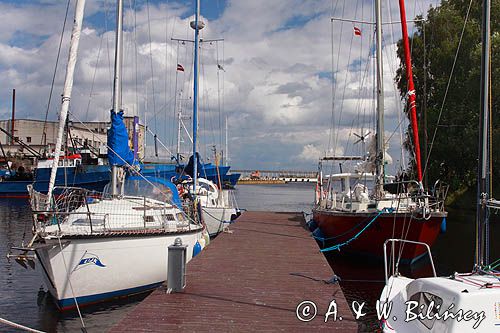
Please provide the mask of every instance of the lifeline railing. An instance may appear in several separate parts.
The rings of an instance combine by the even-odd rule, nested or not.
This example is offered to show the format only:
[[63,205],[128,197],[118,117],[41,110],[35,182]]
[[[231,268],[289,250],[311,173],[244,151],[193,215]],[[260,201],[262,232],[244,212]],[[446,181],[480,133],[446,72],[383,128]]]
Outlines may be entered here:
[[[390,242],[392,245],[391,249],[392,248],[394,254],[394,244],[397,242],[408,243],[417,245],[421,245],[425,247],[429,256],[434,276],[435,277],[437,276],[432,256],[431,251],[429,245],[423,242],[414,241],[401,239],[387,239],[384,243],[383,247],[384,255],[384,264],[385,280],[387,284],[389,276],[388,274],[387,251],[387,244]],[[392,273],[391,276],[395,274],[397,271],[397,266],[395,266],[395,260],[392,260],[393,265],[392,269]]]
[[123,206],[106,205],[106,211],[97,211],[92,208],[94,202],[109,200],[97,192],[79,188],[65,188],[50,205],[47,205],[48,196],[29,188],[33,215],[35,232],[45,232],[46,226],[57,225],[60,233],[62,225],[70,220],[73,232],[87,234],[99,233],[113,231],[130,231],[160,229],[168,231],[178,231],[191,230],[191,221],[197,221],[195,209],[185,202],[177,211],[172,204],[144,197],[134,196],[126,196],[121,199],[127,201],[132,205],[129,212],[123,210]]

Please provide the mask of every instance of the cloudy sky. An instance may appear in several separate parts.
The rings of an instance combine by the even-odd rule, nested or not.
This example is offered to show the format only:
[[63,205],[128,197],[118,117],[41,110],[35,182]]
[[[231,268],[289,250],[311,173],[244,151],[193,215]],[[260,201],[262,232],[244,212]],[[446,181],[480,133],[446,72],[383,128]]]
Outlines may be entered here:
[[[230,164],[235,168],[314,170],[321,155],[336,153],[358,154],[369,149],[369,140],[373,133],[373,25],[329,20],[333,17],[373,22],[373,0],[201,0],[202,14],[206,27],[202,30],[200,96],[200,151],[206,160],[212,156],[211,147],[224,148],[224,122],[227,117]],[[194,0],[124,0],[125,11],[123,105],[126,115],[138,115],[171,151],[175,151],[177,126],[175,115],[180,108],[186,116],[192,112],[192,42],[177,42],[171,38],[191,40],[194,34],[188,23],[193,19]],[[75,2],[71,0],[50,107],[48,103],[68,0],[2,0],[0,6],[0,119],[9,119],[11,110],[11,89],[17,89],[17,118],[44,119],[48,108],[48,120],[57,119]],[[108,119],[111,100],[115,18],[115,0],[87,0],[71,106],[71,118],[75,121],[103,121]],[[387,23],[384,27],[384,81],[385,87],[386,139],[395,165],[401,164],[399,123],[406,128],[406,122],[401,120],[401,102],[394,90],[393,78],[397,67],[394,44],[400,37],[400,25]],[[425,12],[436,0],[409,0],[406,5],[408,19]],[[384,22],[400,20],[397,1],[383,1]],[[369,133],[366,144],[356,143],[356,134]],[[188,137],[184,134],[182,151],[188,150]],[[147,149],[151,155],[153,142],[149,135]],[[361,36],[355,36],[353,27],[361,28]],[[177,64],[181,64],[186,71],[176,71]],[[190,120],[184,121],[191,132]],[[159,155],[168,156],[165,149]],[[217,42],[210,39],[225,39]]]

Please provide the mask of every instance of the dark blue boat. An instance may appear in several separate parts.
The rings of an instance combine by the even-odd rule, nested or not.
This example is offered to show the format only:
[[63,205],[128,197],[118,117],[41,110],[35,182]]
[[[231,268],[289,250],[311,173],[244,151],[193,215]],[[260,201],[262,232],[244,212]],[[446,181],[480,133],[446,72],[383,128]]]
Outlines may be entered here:
[[[204,164],[200,164],[199,176],[209,180],[217,184],[219,183],[219,175],[223,185],[228,184],[232,186],[235,186],[241,174],[228,174],[230,166],[219,166],[217,172],[217,167],[211,163],[206,163]],[[174,177],[178,177],[181,174],[185,167],[184,165],[166,164],[145,164],[141,166],[141,173],[146,176],[162,177],[169,180]]]
[[[86,165],[81,163],[81,158],[79,154],[75,154],[61,159],[67,161],[66,166],[60,166],[57,170],[55,185],[60,186],[81,187],[91,190],[102,191],[105,185],[109,182],[110,176],[110,169],[109,165]],[[51,168],[46,166],[51,163],[51,159],[39,161],[39,167],[32,173],[18,172],[10,176],[4,176],[0,182],[0,197],[23,198],[28,198],[27,185],[33,184],[34,190],[45,193],[48,191]]]

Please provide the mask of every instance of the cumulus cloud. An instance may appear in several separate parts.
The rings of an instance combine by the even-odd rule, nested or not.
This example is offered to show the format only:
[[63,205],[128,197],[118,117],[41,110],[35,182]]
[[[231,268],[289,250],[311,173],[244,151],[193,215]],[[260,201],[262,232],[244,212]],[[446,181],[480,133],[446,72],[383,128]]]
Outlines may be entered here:
[[297,156],[301,159],[308,161],[318,161],[322,154],[321,153],[320,149],[311,144],[308,144],[303,147],[302,152]]
[[[256,0],[252,1],[228,0],[215,16],[203,19],[207,25],[202,31],[201,59],[200,80],[200,151],[205,158],[212,156],[212,145],[224,150],[224,121],[228,119],[229,156],[234,167],[241,168],[289,169],[293,168],[314,170],[319,156],[332,153],[343,154],[363,153],[363,144],[354,144],[357,135],[373,127],[373,69],[371,62],[373,32],[370,26],[362,25],[363,36],[354,38],[351,23],[330,22],[331,16],[372,20],[372,10],[366,3],[363,10],[350,3],[343,8],[327,0]],[[124,20],[123,106],[127,114],[139,115],[141,119],[171,150],[175,150],[176,112],[180,107],[188,116],[192,109],[192,43],[172,41],[172,37],[189,40],[193,38],[189,23],[193,18],[191,1],[163,2],[150,0],[149,11],[145,3],[138,1],[136,11],[127,1]],[[9,2],[0,5],[0,118],[8,118],[10,114],[10,88],[17,88],[19,117],[43,119],[46,110],[65,9],[65,1],[39,0],[17,4]],[[71,107],[72,116],[81,120],[107,120],[111,106],[112,73],[114,48],[114,9],[107,1],[87,2]],[[398,127],[401,123],[401,103],[394,89],[394,70],[398,66],[394,43],[399,37],[399,26],[392,25],[385,31],[384,63],[386,138],[390,139],[391,155],[400,161]],[[66,60],[71,24],[67,24],[48,119],[56,119]],[[407,17],[411,18],[427,9],[432,0],[417,0],[413,8],[409,4]],[[384,5],[384,21],[398,20],[398,7]],[[177,62],[184,66],[186,72],[176,72]],[[216,6],[206,1],[202,1],[202,6]],[[187,136],[183,150],[189,151]],[[223,37],[225,42],[208,42]],[[219,64],[224,70],[217,70]]]

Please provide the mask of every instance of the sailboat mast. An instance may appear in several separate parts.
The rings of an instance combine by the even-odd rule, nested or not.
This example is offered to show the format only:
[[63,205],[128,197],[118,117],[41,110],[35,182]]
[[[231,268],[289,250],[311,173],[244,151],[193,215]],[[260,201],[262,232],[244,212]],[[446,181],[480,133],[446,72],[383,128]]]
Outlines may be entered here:
[[380,196],[383,190],[384,178],[384,133],[384,97],[383,74],[382,42],[381,0],[375,0],[376,30],[376,56],[377,60],[376,64],[377,80],[377,109],[376,140],[376,194]]
[[225,164],[227,164],[229,159],[228,142],[228,129],[227,114],[225,117],[225,149],[224,153],[225,159]]
[[181,140],[182,120],[182,115],[181,102],[182,92],[180,92],[179,95],[179,102],[178,119],[178,123],[177,142],[177,149],[176,153],[177,163],[179,163],[180,159],[180,152]]
[[420,145],[418,131],[416,103],[416,93],[413,80],[411,56],[410,48],[407,25],[406,21],[405,0],[399,0],[401,24],[402,29],[403,41],[405,56],[406,73],[408,86],[408,107],[410,115],[413,138],[415,158],[418,181],[422,183],[422,171],[421,162]]
[[199,30],[203,27],[199,20],[200,0],[196,0],[195,17],[195,21],[191,23],[191,28],[195,29],[194,48],[194,75],[193,112],[193,193],[196,193],[197,177],[198,170],[197,141],[198,119],[198,103],[199,65],[198,53],[199,43]]
[[79,42],[84,14],[85,0],[78,0],[75,7],[74,23],[72,31],[69,53],[63,92],[62,97],[61,111],[60,111],[58,132],[55,149],[55,155],[53,161],[49,183],[48,192],[48,198],[50,199],[54,188],[58,165],[61,149],[63,137],[71,96],[73,84],[73,78],[77,57]]
[[[122,0],[117,0],[117,21],[115,39],[115,57],[114,70],[113,93],[113,111],[116,115],[120,111],[121,107],[121,88],[122,54],[122,47],[123,39],[122,35],[123,17],[123,4]],[[114,196],[118,195],[118,166],[114,165],[112,167],[111,187],[112,189],[112,195]]]
[[490,22],[491,0],[483,0],[482,44],[481,73],[481,104],[479,122],[479,150],[478,173],[478,190],[476,222],[476,236],[475,267],[478,268],[488,264],[488,254],[485,250],[485,246],[486,236],[485,232],[488,221],[488,215],[486,203],[489,198],[489,155],[490,151],[489,140],[489,126],[490,122],[489,101],[490,56]]

